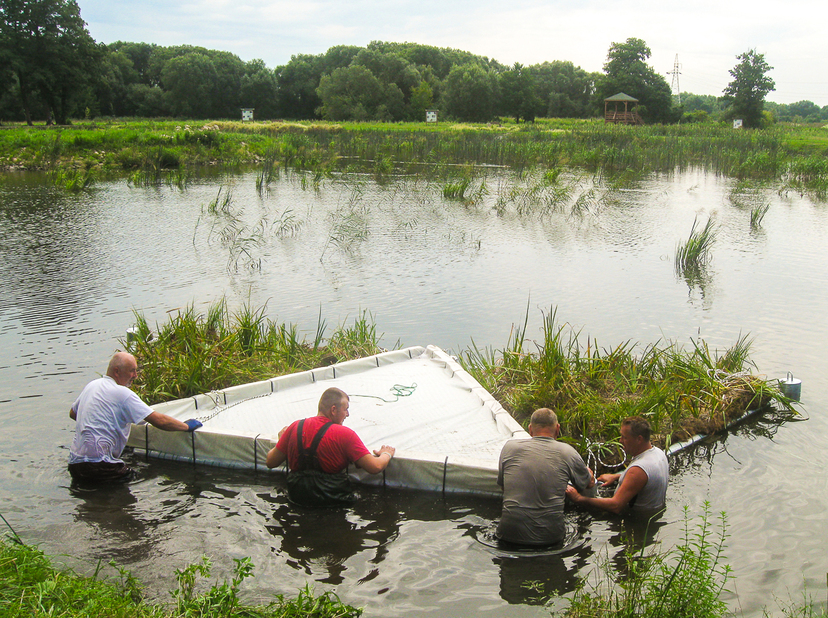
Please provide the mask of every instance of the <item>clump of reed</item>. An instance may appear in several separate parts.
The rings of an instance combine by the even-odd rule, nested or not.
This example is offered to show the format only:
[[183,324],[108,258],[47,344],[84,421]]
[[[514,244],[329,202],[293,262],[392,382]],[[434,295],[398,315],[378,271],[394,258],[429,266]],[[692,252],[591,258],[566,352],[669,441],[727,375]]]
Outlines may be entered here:
[[446,199],[466,200],[466,192],[469,188],[471,184],[471,180],[466,177],[455,182],[448,182],[443,186],[442,193]]
[[75,168],[59,168],[52,171],[49,175],[50,180],[54,186],[61,188],[70,193],[79,193],[91,189],[97,180],[95,171],[88,167],[82,170]]
[[[704,341],[691,340],[692,347],[688,350],[675,343],[640,346],[627,341],[610,348],[603,348],[590,338],[583,343],[579,332],[564,324],[559,324],[554,310],[544,315],[540,340],[530,341],[527,336],[528,310],[523,325],[515,325],[503,350],[473,346],[460,355],[461,363],[497,400],[521,422],[525,422],[537,407],[551,407],[558,412],[565,436],[585,455],[594,443],[613,443],[617,437],[620,421],[629,416],[639,415],[648,419],[654,431],[654,441],[662,447],[698,433],[708,434],[720,430],[750,409],[756,409],[776,402],[783,406],[789,404],[774,385],[748,371],[750,340],[741,336],[731,348],[721,353],[710,350]],[[614,457],[606,453],[609,464]]]
[[247,304],[232,312],[224,299],[208,306],[205,314],[198,313],[192,305],[171,313],[168,322],[151,327],[141,313],[135,311],[135,337],[124,344],[137,358],[141,373],[132,387],[146,400],[155,403],[225,388],[234,385],[263,379],[378,353],[381,336],[377,331],[372,316],[365,311],[351,323],[338,326],[326,342],[325,335],[327,326],[320,313],[313,339],[309,341],[300,333],[298,326],[269,320],[265,307],[254,308]]
[[256,179],[256,191],[260,194],[269,189],[269,185],[278,177],[279,168],[278,167],[278,161],[275,154],[271,152],[265,157],[257,174]]
[[699,270],[708,264],[711,257],[710,252],[716,238],[716,229],[714,219],[710,217],[702,228],[698,228],[699,221],[697,216],[694,220],[688,240],[684,243],[678,243],[675,258],[675,264],[676,272],[686,276],[689,271],[695,271]]
[[175,606],[146,600],[140,584],[125,568],[109,563],[118,572],[116,577],[104,576],[105,565],[99,562],[92,576],[83,576],[66,569],[57,569],[44,553],[14,537],[11,541],[0,541],[0,604],[3,616],[115,616],[127,618],[184,618],[198,616],[254,616],[262,618],[281,618],[313,616],[317,618],[359,618],[363,610],[342,603],[335,593],[327,591],[317,596],[309,585],[304,586],[293,599],[278,594],[271,603],[255,606],[246,604],[239,597],[240,585],[253,574],[253,566],[249,558],[235,559],[234,574],[230,582],[215,583],[201,593],[197,590],[201,579],[210,576],[211,562],[206,558],[175,571],[177,587],[171,591]]
[[769,202],[761,202],[756,204],[751,208],[750,215],[750,225],[752,229],[757,229],[761,227],[762,222],[770,207]]

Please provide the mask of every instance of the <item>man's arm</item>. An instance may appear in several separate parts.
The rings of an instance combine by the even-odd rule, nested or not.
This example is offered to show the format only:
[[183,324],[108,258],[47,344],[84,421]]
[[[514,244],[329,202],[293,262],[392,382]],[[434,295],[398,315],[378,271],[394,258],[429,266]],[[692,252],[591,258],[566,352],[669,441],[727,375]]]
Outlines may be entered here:
[[629,503],[646,485],[648,478],[646,472],[637,465],[627,470],[620,486],[612,497],[606,498],[582,496],[574,487],[568,486],[565,494],[577,504],[595,507],[615,513],[620,513]]
[[76,420],[76,413],[74,409],[72,408],[70,408],[69,412],[69,416],[73,421]]
[[375,450],[373,454],[367,454],[356,461],[356,465],[371,474],[376,474],[383,471],[388,465],[395,452],[394,448],[389,446],[383,445],[379,450]]
[[164,414],[153,411],[153,412],[143,419],[155,427],[165,431],[189,431],[190,429],[187,424],[172,417]]
[[268,453],[266,460],[266,464],[268,468],[273,468],[277,467],[283,463],[286,459],[287,455],[281,451],[275,446],[273,446]]

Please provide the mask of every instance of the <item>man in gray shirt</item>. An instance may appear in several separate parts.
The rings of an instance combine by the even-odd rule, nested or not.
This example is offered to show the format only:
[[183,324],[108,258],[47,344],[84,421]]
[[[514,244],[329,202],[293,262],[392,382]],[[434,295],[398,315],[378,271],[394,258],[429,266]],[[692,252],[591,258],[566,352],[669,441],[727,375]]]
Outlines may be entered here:
[[533,413],[528,430],[532,440],[518,439],[507,442],[500,453],[498,483],[503,489],[503,500],[502,513],[496,534],[501,540],[517,544],[538,546],[555,544],[563,541],[566,532],[563,515],[566,487],[569,482],[582,491],[594,485],[593,475],[579,454],[570,446],[555,440],[560,434],[560,426],[556,414],[548,408],[540,408]]

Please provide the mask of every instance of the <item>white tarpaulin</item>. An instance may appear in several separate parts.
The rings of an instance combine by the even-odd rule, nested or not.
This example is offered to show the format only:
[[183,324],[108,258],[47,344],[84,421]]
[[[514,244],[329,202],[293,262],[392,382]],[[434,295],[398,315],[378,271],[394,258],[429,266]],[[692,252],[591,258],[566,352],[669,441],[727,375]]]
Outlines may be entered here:
[[350,415],[346,422],[372,451],[385,444],[396,447],[396,454],[383,474],[369,475],[351,465],[349,471],[353,478],[365,483],[451,492],[500,494],[496,484],[498,456],[504,443],[514,437],[530,437],[481,385],[441,349],[431,346],[407,348],[361,359],[153,406],[155,410],[182,420],[197,418],[205,425],[193,433],[165,432],[148,425],[132,426],[128,444],[155,457],[186,460],[208,465],[265,469],[266,454],[276,442],[278,431],[293,421],[316,415],[319,397],[329,387],[339,387],[350,396]]

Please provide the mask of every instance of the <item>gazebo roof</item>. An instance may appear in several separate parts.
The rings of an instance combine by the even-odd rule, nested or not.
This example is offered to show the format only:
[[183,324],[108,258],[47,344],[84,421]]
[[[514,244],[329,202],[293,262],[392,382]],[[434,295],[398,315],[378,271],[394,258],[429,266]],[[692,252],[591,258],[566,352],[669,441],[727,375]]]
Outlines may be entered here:
[[605,99],[605,102],[638,102],[638,99],[635,98],[622,92],[618,93]]

